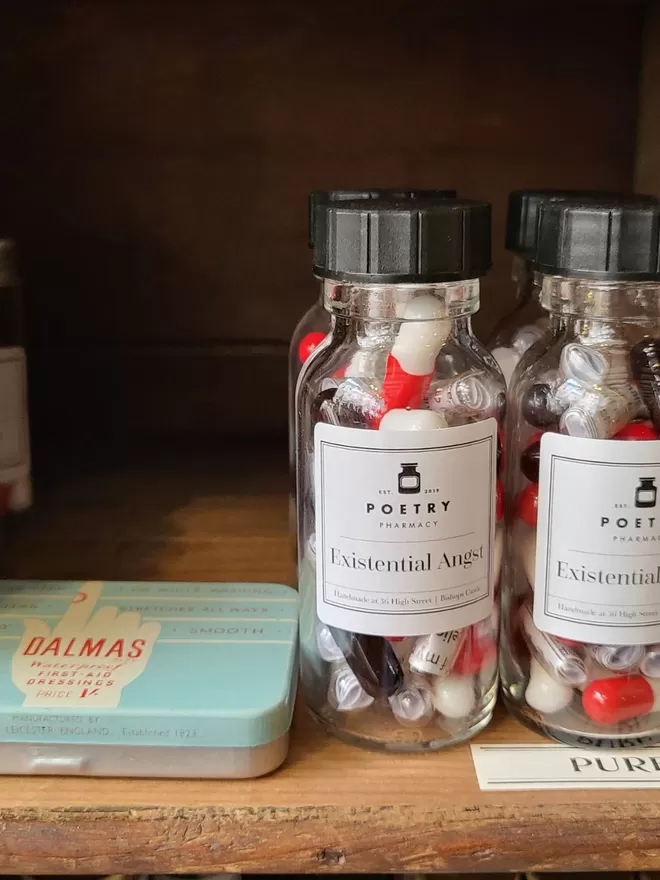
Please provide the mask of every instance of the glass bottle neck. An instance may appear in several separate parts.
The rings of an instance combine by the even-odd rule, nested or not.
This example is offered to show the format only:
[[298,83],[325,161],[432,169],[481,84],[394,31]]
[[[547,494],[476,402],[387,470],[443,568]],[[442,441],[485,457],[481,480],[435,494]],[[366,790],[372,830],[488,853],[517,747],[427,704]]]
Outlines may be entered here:
[[[413,320],[417,321],[468,318],[479,309],[479,279],[474,279],[443,283],[425,284],[366,284],[340,283],[325,279],[323,283],[323,304],[333,317],[340,318],[385,322]],[[423,295],[428,307],[421,311],[411,304]]]
[[660,318],[660,282],[612,281],[603,281],[577,278],[542,275],[541,302],[543,307],[554,315],[559,315],[579,321],[600,321],[643,325],[656,324]]

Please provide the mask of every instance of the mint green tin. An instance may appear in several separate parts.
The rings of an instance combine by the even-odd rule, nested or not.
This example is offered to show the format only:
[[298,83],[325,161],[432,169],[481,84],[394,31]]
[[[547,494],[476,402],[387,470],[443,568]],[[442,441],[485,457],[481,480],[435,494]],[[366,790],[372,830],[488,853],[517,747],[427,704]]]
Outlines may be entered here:
[[1,581],[0,590],[0,773],[237,778],[254,777],[274,770],[286,757],[297,676],[298,593],[280,584],[236,583]]

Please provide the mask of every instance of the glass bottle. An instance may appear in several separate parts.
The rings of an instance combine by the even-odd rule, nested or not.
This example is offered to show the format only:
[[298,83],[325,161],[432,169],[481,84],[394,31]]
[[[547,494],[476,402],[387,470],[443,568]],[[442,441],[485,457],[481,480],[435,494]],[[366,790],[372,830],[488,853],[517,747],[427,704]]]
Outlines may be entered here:
[[505,406],[504,381],[495,361],[472,334],[471,317],[479,307],[479,278],[490,266],[490,205],[456,200],[357,200],[341,210],[320,198],[316,207],[314,261],[332,323],[328,341],[312,355],[298,384],[296,407],[297,441],[299,586],[301,597],[301,675],[303,696],[316,718],[330,731],[351,743],[399,751],[434,750],[470,737],[490,721],[495,700],[498,615],[495,601],[502,537],[495,520],[502,508],[496,504],[497,428]]
[[657,660],[660,631],[660,516],[656,519],[656,482],[660,476],[660,205],[634,198],[546,203],[541,207],[535,262],[542,279],[541,301],[552,317],[547,332],[536,345],[534,361],[516,372],[508,399],[506,454],[507,537],[503,576],[503,622],[500,667],[505,703],[515,715],[553,738],[573,745],[615,748],[660,743],[660,676]]
[[519,190],[510,192],[507,209],[505,247],[512,255],[512,280],[515,286],[516,296],[513,310],[506,313],[496,326],[488,343],[488,347],[498,362],[508,384],[520,359],[542,335],[548,324],[548,317],[540,302],[540,276],[533,268],[533,256],[535,251],[540,207],[544,203],[570,199],[591,202],[628,200],[632,197],[654,203],[656,198],[649,196],[591,190],[567,190],[547,189],[543,190]]
[[24,343],[24,327],[22,293],[16,267],[15,243],[10,239],[0,239],[0,515],[10,511],[23,511],[32,505],[32,494],[29,433],[27,402],[27,376]]

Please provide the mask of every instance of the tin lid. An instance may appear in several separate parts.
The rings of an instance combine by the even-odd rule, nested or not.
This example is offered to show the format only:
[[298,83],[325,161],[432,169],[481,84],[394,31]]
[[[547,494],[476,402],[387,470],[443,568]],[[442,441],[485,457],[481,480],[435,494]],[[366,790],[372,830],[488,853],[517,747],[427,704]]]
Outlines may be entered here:
[[0,586],[0,623],[4,627],[0,648],[0,718],[21,716],[21,724],[3,724],[3,741],[120,745],[249,747],[266,744],[284,735],[290,726],[296,686],[297,593],[287,585],[263,583],[184,583],[29,581],[3,581]]
[[338,201],[329,194],[317,193],[314,208],[314,216],[311,224],[313,237],[314,272],[318,277],[368,283],[428,283],[477,278],[485,274],[491,266],[491,205],[485,202],[442,197],[411,196]]

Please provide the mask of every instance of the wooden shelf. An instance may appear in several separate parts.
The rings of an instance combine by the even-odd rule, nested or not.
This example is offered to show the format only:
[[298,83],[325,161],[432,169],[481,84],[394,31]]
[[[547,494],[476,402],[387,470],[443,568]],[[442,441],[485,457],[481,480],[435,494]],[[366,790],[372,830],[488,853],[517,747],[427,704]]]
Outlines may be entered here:
[[[0,872],[26,873],[194,872],[224,870],[252,872],[340,872],[572,870],[660,868],[660,794],[649,791],[598,791],[483,793],[478,790],[468,746],[423,757],[368,753],[333,740],[317,728],[299,706],[290,755],[284,767],[267,778],[244,781],[121,780],[48,777],[3,777],[0,788]],[[3,565],[10,576],[255,580],[289,580],[292,569],[288,539],[285,462],[245,454],[204,461],[156,459],[57,483],[38,495],[38,508],[11,526]],[[480,742],[534,741],[537,737],[500,713]]]

